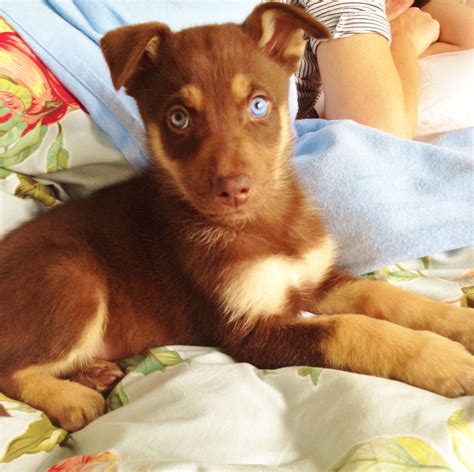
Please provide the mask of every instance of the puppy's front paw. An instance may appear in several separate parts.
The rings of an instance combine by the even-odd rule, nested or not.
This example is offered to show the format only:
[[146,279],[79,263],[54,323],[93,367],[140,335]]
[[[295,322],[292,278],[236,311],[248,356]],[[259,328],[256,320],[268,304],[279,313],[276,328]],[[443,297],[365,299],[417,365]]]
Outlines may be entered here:
[[63,381],[62,386],[51,399],[44,411],[53,421],[69,431],[73,432],[81,429],[105,412],[105,402],[103,396],[99,393],[91,389],[78,384],[74,382]]
[[460,343],[467,348],[470,352],[474,354],[474,309],[468,308],[460,308],[456,307],[454,308],[450,308],[447,316],[445,320],[447,324],[446,329],[448,332],[444,335]]
[[407,362],[407,381],[411,384],[448,397],[458,397],[466,395],[474,395],[474,357],[460,344],[430,332],[419,332],[418,341],[418,354]]

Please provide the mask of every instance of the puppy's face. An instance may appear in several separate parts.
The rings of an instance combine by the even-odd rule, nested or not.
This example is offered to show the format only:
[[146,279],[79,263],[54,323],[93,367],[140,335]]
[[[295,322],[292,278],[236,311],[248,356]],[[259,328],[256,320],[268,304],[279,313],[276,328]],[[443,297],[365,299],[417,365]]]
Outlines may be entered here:
[[236,221],[250,216],[267,202],[278,187],[283,167],[289,156],[290,131],[287,108],[288,74],[277,64],[269,59],[239,27],[226,25],[188,30],[175,34],[163,49],[158,67],[149,71],[131,92],[138,102],[146,127],[153,158],[169,172],[180,191],[193,206],[206,216],[225,222]]
[[[223,224],[232,224],[254,216],[265,208],[277,193],[285,191],[285,175],[288,175],[287,162],[291,155],[291,132],[287,104],[289,77],[304,50],[303,27],[308,22],[313,35],[326,36],[326,31],[316,22],[299,10],[279,4],[270,9],[267,4],[256,9],[243,25],[226,24],[192,28],[174,34],[164,25],[154,23],[123,28],[110,33],[103,39],[102,45],[114,78],[114,68],[117,64],[117,51],[109,48],[120,47],[116,38],[123,40],[122,49],[128,43],[135,44],[135,54],[125,64],[130,70],[126,73],[115,72],[115,86],[126,85],[128,93],[136,99],[146,127],[151,155],[155,162],[167,171],[182,196],[206,217]],[[136,38],[124,38],[134,32]]]

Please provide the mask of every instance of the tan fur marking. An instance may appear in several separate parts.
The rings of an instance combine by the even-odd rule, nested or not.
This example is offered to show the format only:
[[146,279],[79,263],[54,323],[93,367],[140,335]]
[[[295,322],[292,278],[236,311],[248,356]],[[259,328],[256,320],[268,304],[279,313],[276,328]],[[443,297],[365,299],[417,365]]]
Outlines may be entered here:
[[231,84],[231,89],[232,95],[235,101],[239,103],[244,100],[248,97],[251,91],[251,82],[249,78],[245,75],[238,72],[232,79]]
[[181,88],[179,93],[184,100],[191,106],[197,110],[201,111],[203,107],[203,95],[201,90],[195,85],[191,84],[187,84]]
[[288,108],[286,104],[279,107],[280,125],[280,135],[278,149],[275,155],[276,160],[274,181],[276,186],[279,187],[286,185],[286,181],[282,178],[285,163],[288,158],[288,152],[292,143],[292,132],[290,126],[290,120]]
[[156,61],[158,57],[158,53],[159,43],[160,41],[158,36],[155,36],[150,40],[145,48],[145,51],[149,54],[153,61]]
[[[418,329],[421,322],[423,329],[429,329],[427,324],[434,314],[433,310],[439,310],[438,303],[423,298],[419,296],[392,286],[385,282],[356,279],[334,288],[325,298],[317,301],[318,312],[327,313],[363,313],[386,319],[408,327]],[[423,307],[425,301],[427,305]]]
[[176,179],[179,174],[179,169],[177,165],[168,155],[164,149],[161,138],[161,134],[158,126],[152,123],[148,126],[149,141],[154,155],[158,160],[161,165]]
[[154,155],[162,166],[170,175],[173,180],[173,184],[177,184],[183,196],[190,201],[192,201],[187,188],[183,181],[179,166],[176,162],[172,160],[166,152],[162,143],[160,130],[158,126],[154,124],[150,124],[148,128],[149,142]]
[[[286,41],[287,47],[282,53],[283,58],[290,58],[292,57],[299,58],[303,55],[306,44],[303,35],[303,30],[299,27]],[[262,35],[259,42],[259,47],[263,48],[269,43],[276,32],[276,20],[278,13],[271,10],[264,12],[261,19],[262,25]]]
[[288,153],[289,147],[292,141],[292,133],[289,125],[290,120],[288,108],[286,103],[279,108],[280,122],[280,143],[279,148],[278,155],[283,157],[287,157]]
[[15,379],[19,389],[21,401],[43,410],[50,419],[70,431],[75,431],[81,429],[87,424],[104,413],[105,401],[101,394],[91,389],[71,381],[58,379],[37,368],[31,367],[17,374]]
[[271,39],[273,37],[275,30],[275,18],[277,14],[273,10],[268,10],[262,14],[261,20],[262,24],[262,35],[258,45],[263,48]]
[[394,359],[400,356],[407,346],[412,346],[415,339],[412,331],[386,321],[374,320],[366,317],[349,314],[342,314],[337,316],[337,330],[333,337],[324,341],[322,346],[325,357],[332,367],[346,369],[361,373],[368,373],[386,378],[393,378]]
[[416,331],[382,320],[376,320],[360,315],[347,314],[334,317],[318,317],[318,322],[336,322],[336,330],[333,336],[322,341],[321,347],[327,363],[332,367],[398,380],[450,397],[455,397],[474,393],[474,358],[460,344],[428,331]]
[[317,311],[323,313],[360,313],[392,322],[416,330],[428,330],[462,343],[472,352],[474,352],[474,318],[470,309],[453,307],[445,303],[439,303],[381,281],[373,281],[361,279],[356,279],[334,288],[326,297],[317,301]]
[[282,181],[281,176],[284,164],[287,162],[289,150],[291,149],[293,134],[290,125],[290,115],[288,110],[288,106],[284,104],[277,110],[280,115],[280,138],[278,148],[276,155],[277,163],[275,167],[275,181],[277,185],[284,184]]
[[94,358],[100,347],[107,323],[108,317],[107,303],[103,294],[99,294],[98,299],[98,307],[94,319],[85,328],[80,339],[74,347],[60,360],[56,362],[32,366],[17,372],[14,376],[15,380],[19,380],[23,377],[27,377],[31,374],[38,373],[43,373],[57,376],[71,372],[73,370],[80,368],[89,361]]
[[306,42],[303,37],[303,30],[298,28],[288,40],[288,45],[283,54],[283,57],[288,58],[292,57],[299,58],[303,55],[306,46]]
[[32,405],[44,410],[49,417],[71,431],[79,429],[92,420],[103,413],[104,407],[104,398],[96,392],[73,382],[58,379],[54,376],[68,373],[81,367],[93,358],[100,347],[105,329],[108,315],[105,297],[100,294],[95,318],[85,329],[80,339],[70,352],[63,358],[56,362],[28,367],[17,372],[13,375],[13,379],[17,384],[21,400]]
[[229,314],[232,320],[245,316],[249,322],[261,316],[276,315],[286,306],[289,289],[312,285],[316,285],[322,280],[333,263],[335,258],[335,248],[333,243],[329,238],[299,258],[291,258],[284,256],[272,256],[249,265],[248,262],[238,264],[228,279],[224,281],[224,287],[221,298],[224,308]]

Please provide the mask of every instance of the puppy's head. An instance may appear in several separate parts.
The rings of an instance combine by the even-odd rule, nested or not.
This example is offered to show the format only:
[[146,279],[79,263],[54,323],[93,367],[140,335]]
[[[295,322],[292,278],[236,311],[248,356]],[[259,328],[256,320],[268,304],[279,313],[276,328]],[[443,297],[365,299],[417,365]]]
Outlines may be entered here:
[[281,192],[285,192],[285,179],[288,175],[288,161],[292,152],[287,100],[290,74],[294,71],[305,49],[304,33],[316,38],[328,38],[330,33],[301,9],[278,3],[269,3],[258,6],[241,25],[233,24],[215,25],[186,29],[174,34],[165,24],[149,23],[122,27],[106,34],[100,43],[116,89],[125,86],[127,93],[135,98],[146,127],[152,157],[155,163],[167,171],[179,192],[202,214],[215,221],[231,224],[253,216],[260,211]]

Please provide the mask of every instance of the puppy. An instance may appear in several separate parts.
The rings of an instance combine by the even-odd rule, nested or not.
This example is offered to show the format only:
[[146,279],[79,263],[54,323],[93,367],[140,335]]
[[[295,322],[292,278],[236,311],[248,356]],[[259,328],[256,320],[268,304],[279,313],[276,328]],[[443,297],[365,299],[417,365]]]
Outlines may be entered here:
[[[137,178],[53,210],[9,234],[0,245],[0,392],[44,410],[54,422],[74,432],[104,412],[104,398],[95,390],[61,378],[103,360],[114,361],[158,345],[189,344],[218,346],[237,359],[264,368],[303,365],[323,366],[395,379],[450,397],[474,394],[474,345],[474,318],[472,310],[455,308],[408,293],[381,282],[356,279],[335,267],[336,250],[320,219],[299,186],[292,168],[292,140],[287,101],[289,78],[305,49],[303,34],[318,38],[328,37],[328,31],[300,9],[277,3],[259,5],[242,24],[211,25],[173,33],[165,24],[153,23],[122,27],[106,34],[101,43],[115,89],[123,87],[136,99],[146,128],[151,159],[148,170]],[[303,319],[296,316],[302,309],[320,315]]]

